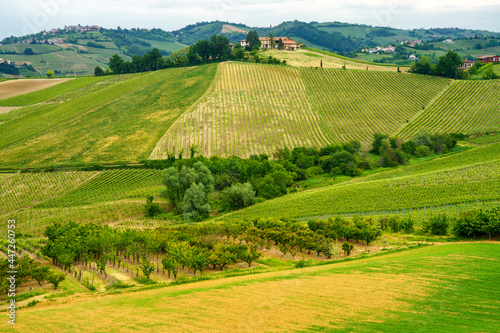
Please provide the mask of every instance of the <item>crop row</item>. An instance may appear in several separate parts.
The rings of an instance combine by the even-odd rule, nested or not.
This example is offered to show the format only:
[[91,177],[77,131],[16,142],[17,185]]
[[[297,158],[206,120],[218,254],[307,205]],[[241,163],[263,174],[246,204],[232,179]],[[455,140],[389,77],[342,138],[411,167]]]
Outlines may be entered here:
[[169,154],[177,154],[182,151],[187,152],[194,143],[202,155],[209,156],[215,155],[224,156],[232,155],[245,156],[262,153],[271,153],[281,147],[314,146],[319,147],[335,142],[343,142],[354,139],[366,144],[370,142],[374,132],[394,133],[435,97],[450,81],[446,79],[397,73],[311,69],[232,63],[220,64],[215,83],[203,99],[192,109],[176,121],[157,148],[157,157],[165,157]]
[[59,195],[77,186],[83,182],[95,176],[97,172],[60,172],[56,173],[50,173],[18,174],[4,175],[0,180],[0,201],[2,204],[0,207],[0,216],[22,208],[30,207],[37,204]]
[[500,128],[500,83],[497,79],[489,81],[457,81],[446,91],[428,108],[412,122],[405,127],[400,132],[401,136],[407,138],[422,128],[426,128],[429,132],[446,132],[475,133],[490,129]]
[[391,210],[432,205],[441,205],[477,201],[500,200],[500,167],[496,161],[487,162],[445,170],[432,173],[426,173],[390,179],[376,180],[357,183],[349,183],[293,194],[256,205],[231,215],[235,218],[268,217],[298,217],[369,211]]
[[392,134],[411,119],[416,113],[427,105],[450,81],[446,79],[399,73],[336,70],[326,70],[304,69],[302,73],[313,101],[322,117],[328,132],[335,141],[342,142],[354,139],[366,144],[370,144],[374,133],[383,133]]
[[148,195],[158,194],[162,190],[161,177],[161,170],[147,170],[125,169],[123,170],[116,170],[104,171],[81,186],[70,191],[64,194],[53,198],[36,206],[37,208],[82,206],[98,202],[116,201],[128,198],[140,198],[143,200]]

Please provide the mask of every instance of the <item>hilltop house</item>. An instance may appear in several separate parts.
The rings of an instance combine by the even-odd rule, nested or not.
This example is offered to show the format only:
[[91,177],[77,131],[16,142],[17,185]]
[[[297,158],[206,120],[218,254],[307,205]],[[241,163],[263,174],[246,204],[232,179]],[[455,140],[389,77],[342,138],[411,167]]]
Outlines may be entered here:
[[478,57],[478,60],[483,62],[484,63],[489,63],[500,62],[500,56],[498,55],[484,55],[486,56]]
[[467,69],[467,70],[471,68],[475,63],[474,61],[468,60],[463,60],[463,61],[462,65],[458,68],[461,69]]
[[[275,41],[274,48],[277,49],[278,47],[278,41],[281,39],[284,45],[284,49],[287,50],[296,50],[297,48],[297,43],[288,37],[274,37],[274,43]],[[271,48],[271,38],[269,37],[258,37],[261,42],[261,49],[265,47],[266,48]],[[240,43],[242,47],[247,47],[245,46],[249,45],[246,40],[241,40]]]

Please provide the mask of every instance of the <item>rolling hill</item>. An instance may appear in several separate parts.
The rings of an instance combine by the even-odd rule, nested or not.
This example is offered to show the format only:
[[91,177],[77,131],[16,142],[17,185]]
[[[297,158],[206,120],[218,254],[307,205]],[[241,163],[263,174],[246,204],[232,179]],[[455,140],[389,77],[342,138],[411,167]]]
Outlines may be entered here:
[[[116,53],[128,59],[136,55],[143,55],[157,47],[163,55],[168,55],[202,39],[208,39],[215,34],[222,34],[228,37],[233,44],[245,38],[248,31],[255,29],[260,36],[268,36],[271,32],[276,36],[289,36],[297,42],[315,48],[328,51],[349,53],[367,47],[392,44],[407,40],[433,41],[437,35],[441,38],[469,38],[477,36],[499,37],[499,33],[480,30],[450,28],[442,29],[414,29],[408,30],[335,22],[312,22],[288,21],[273,27],[251,27],[243,24],[219,21],[199,22],[171,32],[156,28],[150,29],[141,28],[125,29],[118,27],[114,29],[99,28],[98,30],[78,32],[66,29],[60,29],[56,32],[47,34],[43,32],[27,36],[5,38],[0,46],[0,57],[7,60],[15,61],[19,64],[24,63],[33,66],[33,70],[20,68],[21,76],[45,76],[48,70],[53,70],[59,75],[85,75],[93,73],[95,66],[107,67],[111,56]],[[454,49],[462,56],[472,55],[476,56],[498,51],[499,47],[487,49],[488,40],[467,40],[448,45],[436,41],[436,50],[424,51],[417,51],[419,55],[440,56],[450,48]],[[26,44],[34,38],[39,40],[52,39],[58,40],[55,45],[35,44]],[[386,55],[361,55],[359,57],[369,61],[386,57]],[[26,48],[32,48],[33,55],[23,54]],[[478,42],[485,49],[481,50],[474,49]]]

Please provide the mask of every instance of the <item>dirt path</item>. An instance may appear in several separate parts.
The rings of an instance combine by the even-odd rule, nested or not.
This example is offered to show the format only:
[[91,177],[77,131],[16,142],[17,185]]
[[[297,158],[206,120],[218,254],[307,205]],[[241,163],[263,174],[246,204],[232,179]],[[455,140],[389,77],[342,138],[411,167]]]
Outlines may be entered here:
[[8,113],[9,112],[15,109],[20,108],[18,107],[0,107],[0,114]]
[[69,80],[70,79],[19,79],[17,80],[11,80],[0,83],[0,99],[10,98],[15,96],[28,93],[39,90],[44,89]]

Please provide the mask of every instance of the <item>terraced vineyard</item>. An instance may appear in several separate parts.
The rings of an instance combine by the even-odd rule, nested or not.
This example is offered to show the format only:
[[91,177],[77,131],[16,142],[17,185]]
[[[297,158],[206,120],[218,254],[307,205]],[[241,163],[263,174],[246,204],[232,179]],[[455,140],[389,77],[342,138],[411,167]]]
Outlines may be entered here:
[[26,207],[30,207],[63,193],[77,186],[83,182],[97,175],[97,172],[60,172],[58,173],[15,174],[5,174],[0,176],[0,201],[2,204],[0,207],[0,215],[4,215],[10,212]]
[[[493,201],[500,201],[500,165],[498,157],[493,155],[489,161],[484,161],[484,155],[487,151],[479,149],[478,155],[472,150],[448,158],[440,159],[412,167],[395,170],[359,179],[355,181],[313,190],[296,193],[262,203],[229,215],[230,218],[279,217],[301,217],[358,212],[368,212],[388,210],[407,209],[429,206],[438,206],[468,202]],[[490,152],[496,151],[497,155],[500,150],[498,145],[491,145]]]
[[187,152],[191,145],[196,145],[203,156],[226,156],[230,155],[247,156],[264,152],[270,154],[281,147],[314,146],[319,147],[334,142],[343,142],[354,138],[366,144],[370,142],[374,132],[393,133],[433,99],[450,81],[446,79],[396,73],[294,68],[269,65],[258,65],[235,63],[224,63],[219,65],[216,81],[210,91],[193,107],[174,123],[156,147],[150,158],[164,158],[169,154],[177,154],[182,151]]
[[140,198],[143,200],[148,194],[158,194],[162,187],[161,182],[161,170],[147,170],[119,169],[115,170],[105,171],[94,177],[89,181],[67,193],[37,205],[36,208],[81,206],[99,202],[115,201],[127,198]]
[[432,101],[434,97],[448,85],[449,80],[441,78],[399,73],[333,70],[302,69],[301,74],[307,86],[314,109],[320,113],[325,126],[325,130],[334,141],[345,142],[352,139],[356,139],[365,144],[370,144],[373,138],[373,133],[383,133],[392,134],[407,123],[420,110]]
[[407,138],[422,128],[426,128],[429,132],[439,132],[476,133],[491,130],[497,130],[500,126],[500,80],[491,80],[487,81],[455,81],[448,90],[444,93],[428,108],[401,130],[399,133],[402,137]]

